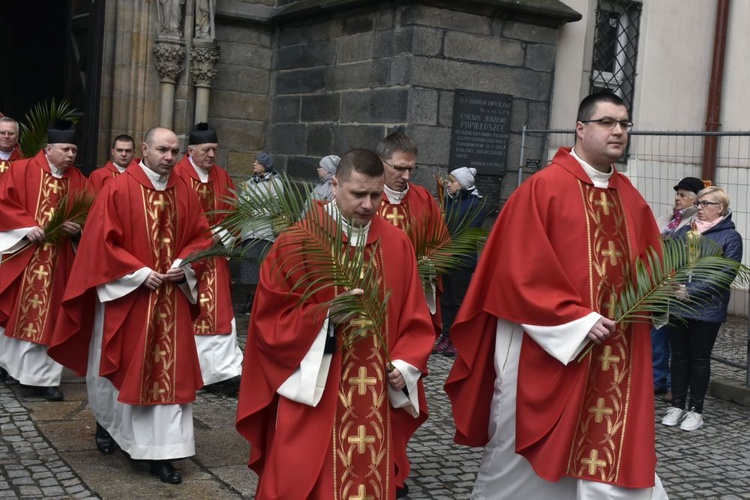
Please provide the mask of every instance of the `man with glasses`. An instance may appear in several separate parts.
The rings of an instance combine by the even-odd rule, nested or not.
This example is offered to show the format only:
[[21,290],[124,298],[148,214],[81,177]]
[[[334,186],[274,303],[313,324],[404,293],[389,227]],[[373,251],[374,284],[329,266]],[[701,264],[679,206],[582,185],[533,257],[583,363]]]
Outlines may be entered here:
[[648,247],[659,248],[659,232],[649,206],[627,178],[614,168],[626,149],[631,124],[625,104],[614,94],[596,93],[582,100],[577,118],[575,148],[560,148],[550,165],[521,185],[504,206],[486,245],[451,335],[459,354],[445,387],[454,411],[458,443],[486,448],[474,489],[475,498],[667,498],[655,471],[654,404],[652,392],[651,349],[647,324],[630,325],[614,323],[614,306],[636,258],[645,257]]
[[12,163],[17,160],[24,158],[18,146],[19,134],[19,125],[16,121],[9,117],[5,117],[0,114],[0,177],[8,171]]

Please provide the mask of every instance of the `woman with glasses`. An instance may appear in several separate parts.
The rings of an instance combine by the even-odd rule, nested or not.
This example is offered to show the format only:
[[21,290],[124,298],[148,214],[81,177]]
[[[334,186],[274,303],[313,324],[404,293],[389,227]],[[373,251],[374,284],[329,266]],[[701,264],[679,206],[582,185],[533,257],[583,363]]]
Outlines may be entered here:
[[[676,293],[677,298],[690,308],[677,306],[671,310],[668,332],[672,354],[671,372],[673,401],[671,407],[662,420],[662,424],[669,426],[678,426],[685,431],[695,431],[703,426],[703,408],[710,377],[710,356],[721,325],[726,319],[730,294],[729,290],[719,292],[709,289],[705,283],[698,280],[680,286]],[[714,185],[698,192],[694,205],[697,209],[696,218],[693,223],[694,229],[705,239],[710,240],[722,248],[723,256],[739,262],[742,257],[742,237],[735,229],[729,205],[729,198],[724,190]],[[675,237],[687,238],[691,227],[683,227]]]

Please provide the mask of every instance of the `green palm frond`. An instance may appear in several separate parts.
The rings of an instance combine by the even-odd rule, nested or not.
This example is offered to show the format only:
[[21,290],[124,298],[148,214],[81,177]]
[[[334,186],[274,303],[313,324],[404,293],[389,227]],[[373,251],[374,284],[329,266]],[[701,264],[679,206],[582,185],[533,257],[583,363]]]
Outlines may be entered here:
[[76,110],[68,100],[64,99],[57,101],[53,98],[50,102],[45,100],[38,103],[26,113],[23,121],[19,123],[20,129],[19,147],[26,158],[30,158],[34,156],[47,145],[47,132],[48,128],[53,121],[58,118],[62,118],[77,122]]
[[56,244],[61,242],[70,236],[62,227],[63,223],[67,221],[73,222],[82,226],[85,224],[89,211],[94,202],[95,196],[87,191],[80,191],[70,196],[66,194],[61,197],[56,208],[44,228],[45,236],[45,242]]
[[[750,268],[737,261],[724,257],[721,247],[709,239],[697,237],[689,233],[687,241],[675,238],[664,240],[660,252],[652,248],[647,249],[645,258],[639,259],[635,262],[634,269],[626,269],[626,276],[631,276],[616,299],[614,319],[617,324],[650,323],[653,316],[666,315],[677,305],[684,312],[697,313],[717,295],[727,291],[735,280],[745,286],[750,282]],[[690,296],[688,301],[677,300],[675,293],[678,287],[690,283],[701,283],[703,291]],[[593,343],[579,356],[579,361],[585,358],[593,347]]]
[[429,215],[425,214],[410,222],[406,231],[415,249],[417,259],[419,275],[423,285],[428,285],[438,276],[447,274],[455,270],[465,267],[467,258],[475,257],[488,233],[486,229],[472,227],[472,223],[481,216],[485,204],[481,203],[460,217],[458,211],[448,212],[444,219],[445,224],[437,224],[429,220]]

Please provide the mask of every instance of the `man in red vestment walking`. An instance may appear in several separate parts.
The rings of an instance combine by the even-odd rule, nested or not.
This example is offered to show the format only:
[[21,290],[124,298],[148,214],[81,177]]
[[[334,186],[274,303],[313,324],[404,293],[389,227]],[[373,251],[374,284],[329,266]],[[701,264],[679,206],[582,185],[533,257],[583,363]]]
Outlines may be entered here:
[[73,238],[78,238],[82,227],[73,221],[65,221],[62,226],[65,237],[52,239],[44,232],[62,197],[66,195],[71,198],[85,189],[86,178],[74,165],[77,152],[75,127],[69,120],[56,120],[48,130],[48,145],[33,158],[14,162],[7,173],[0,180],[0,252],[2,259],[0,266],[0,380],[9,374],[22,384],[35,387],[38,394],[50,401],[59,401],[64,397],[59,388],[63,367],[47,355],[47,350],[63,293],[71,272],[74,256]]
[[363,294],[361,288],[345,291],[326,288],[301,303],[302,290],[291,285],[311,278],[303,275],[303,247],[310,238],[282,232],[262,264],[259,284],[252,309],[238,406],[237,429],[251,444],[250,466],[259,476],[256,499],[322,499],[360,497],[392,499],[410,472],[405,443],[426,417],[426,405],[421,378],[427,373],[427,362],[434,339],[411,244],[405,234],[376,215],[384,183],[383,166],[378,156],[370,150],[356,149],[343,155],[332,184],[335,201],[314,207],[320,220],[332,220],[343,226],[348,245],[356,245],[364,239],[366,266],[375,266],[379,297],[390,291],[385,322],[380,333],[345,347],[344,335],[363,318],[341,320],[337,311],[320,308],[337,294]]
[[[648,247],[659,248],[659,232],[649,207],[627,178],[617,172],[613,165],[624,154],[631,124],[625,104],[614,94],[598,93],[583,99],[578,111],[575,149],[561,148],[548,166],[528,180],[509,198],[489,238],[451,335],[459,354],[445,387],[453,406],[457,443],[486,447],[472,498],[667,498],[655,472],[654,414],[649,326],[617,324],[612,320],[615,302],[636,258],[644,258]],[[595,347],[581,360],[577,359],[591,342]]]
[[185,257],[210,245],[211,241],[208,225],[195,192],[178,175],[172,175],[180,142],[171,130],[158,127],[148,131],[141,148],[143,160],[133,162],[124,173],[106,184],[93,206],[84,232],[49,350],[50,356],[80,374],[86,374],[89,404],[97,420],[96,445],[103,454],[113,454],[117,445],[133,459],[148,461],[151,473],[167,483],[178,484],[183,479],[170,460],[192,456],[195,451],[191,402],[202,383],[192,326],[201,266],[179,266]]
[[[193,325],[204,384],[229,395],[235,395],[239,385],[243,356],[238,344],[231,292],[231,277],[228,261],[224,258],[207,259],[199,285],[198,300],[200,315],[194,320]],[[227,201],[233,194],[235,187],[229,175],[225,170],[214,163],[218,147],[218,137],[214,128],[206,123],[197,123],[190,132],[187,153],[175,166],[175,174],[180,175],[197,193],[213,231],[214,242],[224,241],[231,246],[231,235],[219,226],[227,215],[213,212],[232,208]]]
[[9,169],[13,162],[23,158],[23,156],[18,146],[19,134],[19,125],[14,119],[0,115],[0,177],[2,177]]
[[93,192],[97,194],[101,191],[106,183],[123,173],[135,158],[135,142],[133,138],[126,134],[120,134],[113,141],[111,152],[112,159],[103,166],[92,172],[89,176],[89,189]]

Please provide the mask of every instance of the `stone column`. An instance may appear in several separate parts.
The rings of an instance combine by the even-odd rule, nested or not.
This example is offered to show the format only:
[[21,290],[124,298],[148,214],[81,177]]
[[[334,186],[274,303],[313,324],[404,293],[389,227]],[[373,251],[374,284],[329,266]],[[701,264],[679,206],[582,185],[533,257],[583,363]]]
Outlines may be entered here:
[[161,88],[161,97],[160,118],[159,123],[161,127],[173,128],[174,98],[177,79],[182,72],[184,68],[185,51],[184,42],[168,39],[157,39],[153,51],[156,61],[155,67],[160,76]]
[[191,51],[191,62],[190,73],[196,88],[195,117],[194,119],[195,123],[208,122],[208,116],[209,98],[211,83],[216,73],[215,65],[219,58],[219,47],[213,44],[205,45],[196,43]]

